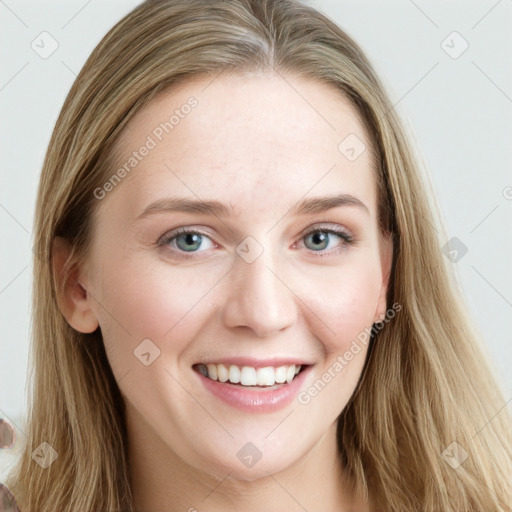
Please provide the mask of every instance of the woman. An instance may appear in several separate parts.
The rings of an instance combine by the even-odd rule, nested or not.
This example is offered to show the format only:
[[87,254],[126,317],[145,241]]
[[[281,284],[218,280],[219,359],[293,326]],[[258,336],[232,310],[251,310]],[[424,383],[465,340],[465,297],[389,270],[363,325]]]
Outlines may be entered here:
[[36,215],[34,314],[35,375],[27,448],[9,483],[22,511],[173,511],[178,510],[511,511],[511,422],[460,297],[435,232],[436,217],[411,150],[387,96],[361,49],[321,13],[291,0],[225,2],[172,0],[144,3],[117,24],[92,53],[68,95],[52,137],[42,172]]

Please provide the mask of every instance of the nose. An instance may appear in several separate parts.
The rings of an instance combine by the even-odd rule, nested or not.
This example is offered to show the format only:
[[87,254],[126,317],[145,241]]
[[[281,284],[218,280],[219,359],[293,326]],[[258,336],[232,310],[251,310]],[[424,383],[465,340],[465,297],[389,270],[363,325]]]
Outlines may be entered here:
[[228,328],[251,329],[258,337],[266,337],[277,333],[294,324],[297,319],[297,299],[293,292],[293,288],[276,269],[269,251],[265,250],[255,261],[249,263],[237,256],[228,279],[228,296],[224,309],[224,323]]

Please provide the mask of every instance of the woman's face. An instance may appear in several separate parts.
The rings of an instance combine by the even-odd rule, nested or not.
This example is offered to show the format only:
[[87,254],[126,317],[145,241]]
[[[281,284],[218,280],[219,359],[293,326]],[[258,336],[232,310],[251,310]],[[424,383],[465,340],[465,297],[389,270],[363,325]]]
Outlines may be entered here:
[[[305,458],[327,435],[334,436],[336,420],[354,391],[365,361],[366,344],[353,342],[385,312],[386,277],[390,266],[390,245],[379,245],[374,176],[370,165],[369,140],[350,103],[332,87],[293,76],[253,74],[220,77],[190,82],[158,98],[132,118],[118,145],[117,167],[112,169],[110,183],[96,190],[98,206],[90,257],[79,279],[88,292],[87,301],[101,329],[109,361],[127,406],[133,432],[194,468],[248,480],[279,471]],[[220,382],[226,378],[243,383]]]

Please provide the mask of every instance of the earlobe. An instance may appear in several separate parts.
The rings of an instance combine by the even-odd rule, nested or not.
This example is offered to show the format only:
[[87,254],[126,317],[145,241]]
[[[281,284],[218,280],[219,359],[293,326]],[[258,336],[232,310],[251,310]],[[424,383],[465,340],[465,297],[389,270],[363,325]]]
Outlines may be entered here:
[[54,277],[54,282],[57,298],[59,308],[68,323],[76,330],[83,333],[90,333],[95,331],[99,325],[95,314],[91,306],[91,298],[81,281],[80,269],[75,265],[71,264],[70,270],[66,270],[66,264],[72,255],[72,247],[70,243],[62,237],[55,237],[52,242],[52,265]]
[[389,287],[389,282],[393,259],[393,241],[391,235],[389,235],[382,239],[380,251],[382,279],[380,293],[376,312],[374,322],[382,321],[386,317],[387,299],[387,294]]

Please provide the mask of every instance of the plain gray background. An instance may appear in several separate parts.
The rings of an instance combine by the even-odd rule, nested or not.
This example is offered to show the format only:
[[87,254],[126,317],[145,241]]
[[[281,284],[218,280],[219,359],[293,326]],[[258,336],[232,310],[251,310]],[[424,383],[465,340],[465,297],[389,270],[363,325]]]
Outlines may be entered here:
[[[329,16],[355,39],[366,52],[384,83],[411,136],[423,155],[448,229],[449,238],[456,237],[467,247],[467,253],[454,265],[471,311],[486,340],[488,353],[495,363],[498,379],[510,406],[512,398],[512,348],[510,326],[512,315],[512,235],[512,151],[511,0],[450,1],[400,0],[382,2],[321,0],[308,2]],[[18,438],[23,438],[30,316],[32,223],[38,178],[48,142],[64,98],[89,54],[107,31],[139,2],[132,0],[72,0],[44,3],[8,0],[0,2],[1,73],[0,78],[0,105],[2,120],[0,131],[1,168],[0,205],[2,263],[0,267],[0,304],[2,336],[0,343],[0,415],[15,424]],[[17,452],[18,445],[0,453],[0,480]],[[32,47],[45,38],[45,51],[50,51],[53,38],[59,46],[50,56],[40,56]]]

